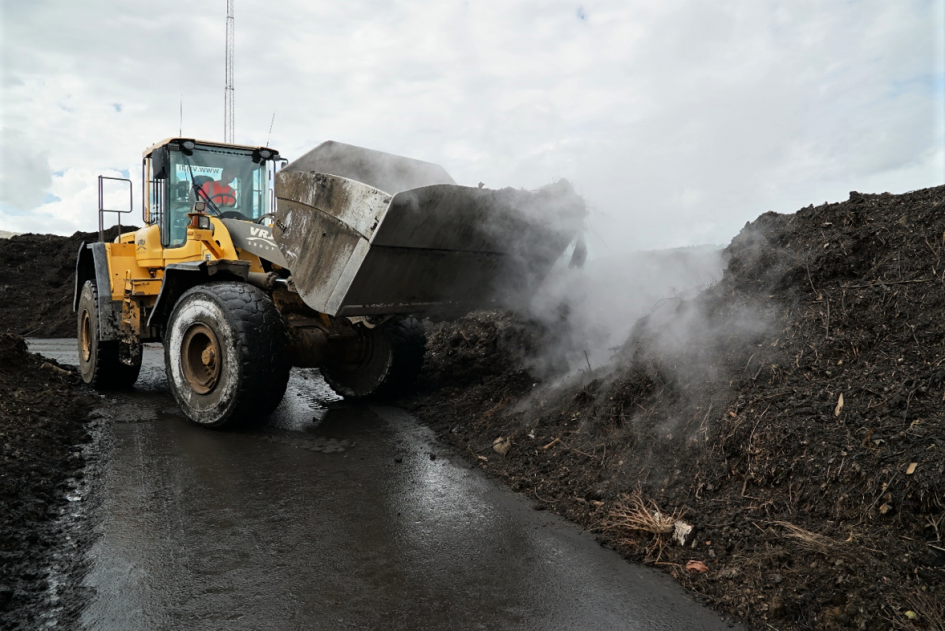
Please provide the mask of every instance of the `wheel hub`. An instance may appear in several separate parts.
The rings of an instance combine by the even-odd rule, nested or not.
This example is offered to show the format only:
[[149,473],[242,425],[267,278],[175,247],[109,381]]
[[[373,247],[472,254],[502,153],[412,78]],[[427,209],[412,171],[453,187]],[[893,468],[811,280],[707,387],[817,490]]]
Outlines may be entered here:
[[373,330],[359,330],[357,338],[347,341],[338,353],[339,363],[347,370],[356,370],[368,364],[374,354],[376,345]]
[[184,375],[192,389],[199,394],[206,394],[213,390],[217,383],[220,375],[219,344],[215,334],[207,325],[200,323],[195,323],[188,329],[183,338],[181,346],[181,363]]
[[80,348],[81,358],[83,362],[88,362],[91,357],[92,338],[91,319],[89,312],[86,309],[82,314],[81,327]]

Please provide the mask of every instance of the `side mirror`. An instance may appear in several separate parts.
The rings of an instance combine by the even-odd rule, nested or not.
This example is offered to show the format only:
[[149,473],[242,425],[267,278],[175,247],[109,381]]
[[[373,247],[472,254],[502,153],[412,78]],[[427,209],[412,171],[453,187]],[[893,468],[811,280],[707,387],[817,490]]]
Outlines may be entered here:
[[168,179],[168,156],[167,149],[163,147],[154,151],[151,157],[152,179]]

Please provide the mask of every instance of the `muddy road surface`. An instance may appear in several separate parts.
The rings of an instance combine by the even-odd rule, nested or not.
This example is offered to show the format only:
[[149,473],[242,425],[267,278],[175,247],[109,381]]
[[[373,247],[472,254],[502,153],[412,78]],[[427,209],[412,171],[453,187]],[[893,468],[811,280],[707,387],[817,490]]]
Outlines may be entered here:
[[[435,438],[431,431],[400,409],[339,402],[315,371],[294,370],[283,404],[263,428],[248,432],[219,432],[193,426],[180,415],[166,387],[161,346],[149,345],[136,391],[109,397],[99,470],[87,487],[88,525],[95,533],[80,590],[90,599],[78,620],[59,620],[59,625],[98,629],[310,629],[371,628],[400,629],[729,629],[734,627],[694,601],[665,574],[628,563],[574,526],[493,483]],[[31,340],[30,349],[66,363],[76,363],[75,340]]]

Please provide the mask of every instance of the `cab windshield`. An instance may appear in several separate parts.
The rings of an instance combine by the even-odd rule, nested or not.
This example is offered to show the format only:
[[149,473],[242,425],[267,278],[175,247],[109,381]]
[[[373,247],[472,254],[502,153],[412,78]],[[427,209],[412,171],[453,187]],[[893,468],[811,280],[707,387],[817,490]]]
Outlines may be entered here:
[[261,160],[254,164],[251,150],[210,146],[197,144],[190,156],[179,150],[169,150],[167,227],[169,234],[169,247],[181,246],[185,241],[188,222],[188,214],[197,200],[208,201],[207,212],[221,217],[245,220],[256,220],[268,212],[267,161]]

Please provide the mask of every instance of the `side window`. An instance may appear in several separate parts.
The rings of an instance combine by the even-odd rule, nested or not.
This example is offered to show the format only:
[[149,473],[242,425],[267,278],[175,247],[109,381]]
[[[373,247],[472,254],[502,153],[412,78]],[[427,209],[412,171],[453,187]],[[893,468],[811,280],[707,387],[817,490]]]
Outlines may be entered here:
[[159,225],[162,237],[162,243],[166,243],[164,220],[166,212],[166,181],[168,169],[167,162],[167,151],[163,148],[158,148],[151,155],[147,157],[143,165],[144,193],[148,198],[148,215],[147,220],[150,225]]
[[150,211],[149,223],[154,224],[160,222],[165,210],[165,203],[164,188],[167,181],[163,179],[152,179],[149,183]]
[[267,182],[265,165],[261,168],[256,168],[253,174],[252,205],[253,218],[257,218],[269,211],[265,206],[265,201],[267,190]]

